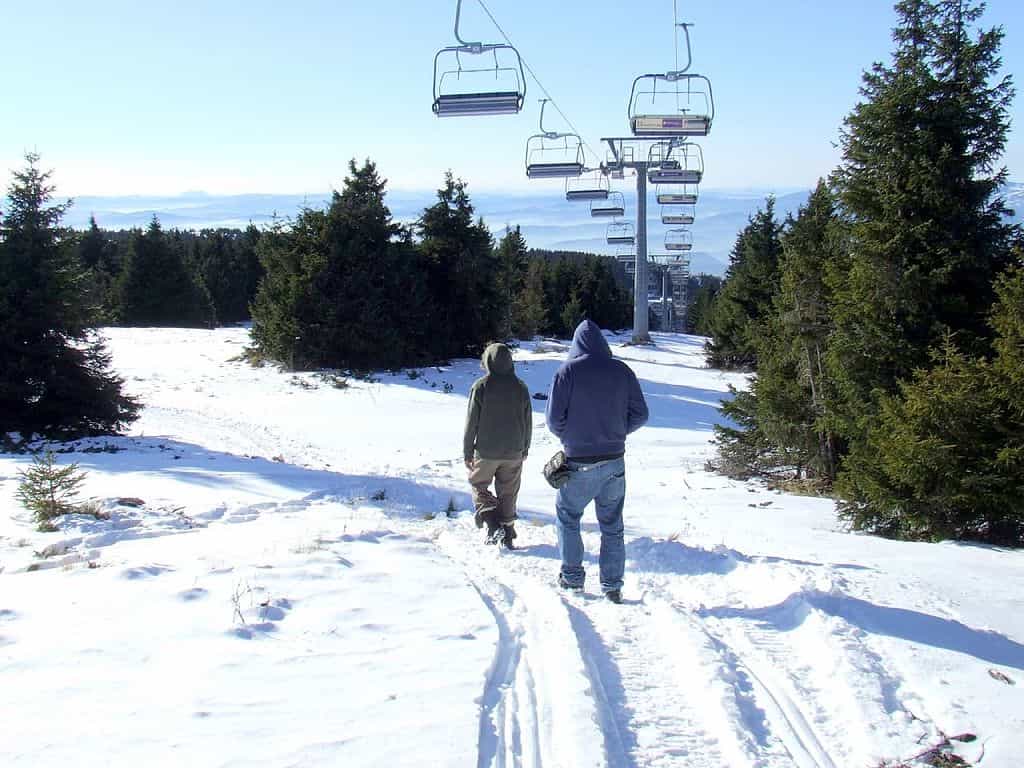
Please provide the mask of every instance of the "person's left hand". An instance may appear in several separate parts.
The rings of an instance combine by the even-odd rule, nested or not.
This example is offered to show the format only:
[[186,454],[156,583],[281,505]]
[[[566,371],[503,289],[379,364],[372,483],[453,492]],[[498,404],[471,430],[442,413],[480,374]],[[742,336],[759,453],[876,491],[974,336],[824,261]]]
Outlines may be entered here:
[[472,471],[473,467],[473,461],[470,459],[465,459],[464,461],[466,468],[468,471]]

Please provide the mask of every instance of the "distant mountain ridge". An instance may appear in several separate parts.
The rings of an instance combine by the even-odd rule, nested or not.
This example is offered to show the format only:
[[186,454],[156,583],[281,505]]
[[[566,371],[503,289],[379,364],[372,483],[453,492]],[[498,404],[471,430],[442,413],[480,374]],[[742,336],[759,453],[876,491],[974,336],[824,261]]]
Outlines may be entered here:
[[[146,226],[155,214],[165,228],[195,229],[217,227],[267,226],[276,215],[280,218],[292,218],[304,207],[320,208],[327,205],[331,195],[265,194],[212,195],[200,191],[171,196],[79,196],[64,221],[76,230],[87,227],[91,214],[104,229],[123,229]],[[617,251],[605,242],[606,220],[590,217],[588,203],[566,201],[558,189],[550,188],[528,196],[470,191],[477,212],[498,237],[507,226],[520,226],[529,247],[613,254]],[[701,191],[694,226],[694,250],[690,255],[692,272],[723,275],[728,265],[728,255],[739,232],[772,191],[755,189],[736,191],[707,189]],[[434,192],[389,191],[386,200],[395,218],[406,223],[417,220],[423,209],[436,201]],[[648,253],[661,253],[665,228],[660,222],[660,206],[648,204]],[[806,200],[809,190],[776,194],[776,212],[780,219],[796,211]],[[1020,222],[1024,213],[1024,184],[1009,183],[1004,191],[1008,206],[1015,211],[1014,221]],[[635,222],[631,190],[623,190],[627,201],[627,220]]]

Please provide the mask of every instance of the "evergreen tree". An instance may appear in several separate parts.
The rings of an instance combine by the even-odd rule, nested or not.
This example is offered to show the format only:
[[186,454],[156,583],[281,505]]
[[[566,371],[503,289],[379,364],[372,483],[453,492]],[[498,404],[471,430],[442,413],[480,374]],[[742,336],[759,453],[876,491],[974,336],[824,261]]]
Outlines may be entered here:
[[529,258],[523,287],[516,297],[513,309],[513,332],[516,337],[526,339],[531,338],[547,325],[547,313],[544,288],[545,280],[545,262],[538,258]]
[[89,228],[81,237],[78,243],[78,255],[79,261],[83,267],[89,270],[96,270],[105,260],[105,255],[109,247],[107,239],[98,226],[94,215],[90,215],[89,222]]
[[214,321],[213,307],[208,293],[187,262],[180,237],[168,237],[155,216],[146,231],[134,230],[118,288],[120,322],[125,325],[140,326],[211,327]]
[[198,272],[209,292],[218,322],[223,323],[234,323],[249,319],[249,306],[254,298],[262,273],[262,268],[255,250],[261,233],[251,223],[246,230],[214,229],[202,230],[194,240],[194,261]]
[[90,216],[89,229],[78,237],[77,246],[78,260],[86,272],[86,286],[87,302],[97,310],[97,320],[112,323],[115,319],[112,294],[115,276],[112,269],[116,247],[98,226],[94,216]]
[[121,380],[109,371],[109,356],[94,329],[96,313],[88,299],[86,273],[80,265],[71,232],[61,226],[61,219],[71,203],[49,205],[54,189],[49,183],[50,173],[39,171],[37,154],[27,154],[27,168],[14,173],[8,196],[11,206],[0,221],[0,351],[0,434],[10,432],[59,438],[106,433],[118,430],[136,417],[137,404],[121,393]]
[[309,290],[310,275],[304,269],[305,255],[318,252],[322,233],[325,212],[306,208],[301,212],[292,224],[276,218],[257,244],[256,251],[264,272],[251,308],[253,342],[262,355],[295,368],[296,343],[299,339],[298,309]]
[[78,488],[86,479],[85,473],[80,471],[76,463],[63,466],[58,465],[52,451],[48,451],[43,455],[33,455],[33,465],[26,470],[19,470],[20,480],[16,495],[22,505],[31,512],[39,530],[44,532],[56,530],[52,520],[64,514],[74,512],[76,508],[74,501],[78,494]]
[[783,254],[780,264],[780,286],[774,300],[769,332],[762,341],[756,391],[761,401],[761,425],[769,440],[793,450],[799,458],[797,465],[829,484],[834,480],[839,456],[838,438],[833,429],[831,379],[826,373],[824,361],[832,326],[829,310],[832,302],[825,275],[836,265],[837,253],[844,243],[833,197],[822,180],[794,220],[790,221],[782,238]]
[[265,273],[252,308],[254,341],[264,354],[299,369],[322,367],[363,369],[400,366],[428,358],[430,353],[426,346],[426,295],[419,285],[425,272],[406,231],[394,222],[384,201],[386,181],[379,176],[375,165],[368,160],[359,168],[352,160],[342,190],[334,193],[327,211],[305,209],[289,227],[279,222],[261,238],[258,248]]
[[687,332],[698,335],[710,336],[712,332],[710,325],[714,301],[723,281],[715,275],[698,274],[690,279],[688,294],[689,302],[687,313]]
[[566,336],[570,336],[581,321],[587,317],[580,297],[580,293],[575,287],[570,290],[569,300],[563,304],[560,315],[561,325],[561,335]]
[[506,233],[497,246],[497,260],[500,270],[501,300],[505,310],[499,338],[510,338],[515,332],[517,298],[523,293],[526,280],[526,273],[529,262],[525,240],[518,226],[514,230],[510,227],[506,227]]
[[728,421],[723,424],[716,423],[713,428],[717,454],[708,464],[713,469],[736,479],[746,479],[754,476],[771,474],[776,467],[786,473],[791,465],[787,456],[779,455],[777,446],[769,441],[759,425],[756,395],[750,390],[738,390],[730,385],[731,399],[722,403],[722,414]]
[[435,353],[443,357],[479,354],[488,341],[499,337],[506,313],[503,306],[500,282],[501,270],[493,247],[491,234],[481,220],[474,222],[474,209],[462,180],[455,180],[449,171],[445,178],[445,185],[437,191],[438,202],[424,211],[416,227],[421,239],[419,246],[429,265],[429,293],[433,311],[432,336],[435,346]]
[[769,197],[764,208],[751,217],[746,227],[739,235],[730,256],[730,263],[722,286],[715,298],[709,325],[711,339],[706,346],[709,364],[715,367],[730,369],[752,369],[758,367],[757,343],[764,317],[771,311],[772,297],[778,287],[778,263],[781,251],[781,227],[774,214],[774,198]]
[[868,450],[853,453],[850,458],[851,470],[840,479],[845,498],[838,509],[856,528],[890,536],[932,540],[947,538],[983,540],[999,544],[1024,545],[1024,496],[1021,492],[1021,479],[1024,475],[1024,269],[1014,268],[997,283],[998,300],[990,324],[997,334],[994,359],[967,356],[947,337],[942,348],[934,354],[934,367],[918,370],[912,381],[900,383],[898,393],[881,397],[881,415],[868,440]]
[[897,382],[929,364],[929,351],[950,332],[960,348],[976,353],[985,349],[990,333],[983,322],[993,302],[992,281],[1008,264],[1013,230],[1002,221],[1006,209],[996,193],[1006,173],[995,168],[1005,144],[1012,87],[1009,78],[995,81],[1002,30],[988,30],[971,37],[969,26],[979,18],[982,6],[973,2],[904,0],[896,5],[900,25],[893,31],[896,48],[890,65],[877,64],[863,76],[862,100],[847,119],[842,137],[843,161],[836,175],[842,208],[851,221],[849,260],[833,277],[835,331],[827,359],[839,394],[838,426],[846,438],[864,447],[879,394],[895,392]]

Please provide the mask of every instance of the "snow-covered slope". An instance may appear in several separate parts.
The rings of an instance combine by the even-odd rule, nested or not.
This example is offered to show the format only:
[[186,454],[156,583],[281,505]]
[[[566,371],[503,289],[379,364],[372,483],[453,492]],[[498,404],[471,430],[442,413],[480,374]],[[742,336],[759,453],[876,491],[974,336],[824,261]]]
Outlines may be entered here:
[[[525,470],[517,552],[484,547],[472,522],[460,449],[466,392],[480,369],[474,360],[335,386],[327,379],[234,361],[248,339],[245,329],[206,331],[123,329],[108,332],[115,365],[147,407],[128,437],[79,442],[61,461],[76,461],[89,473],[84,495],[97,498],[110,519],[68,518],[58,533],[37,534],[13,497],[26,456],[0,455],[0,678],[3,688],[0,766],[164,766],[659,766],[860,767],[915,756],[946,735],[977,734],[957,750],[982,766],[1016,766],[1024,749],[1024,684],[1024,666],[1024,559],[1019,552],[970,545],[897,543],[843,532],[829,500],[794,497],[704,471],[720,400],[743,378],[703,368],[700,338],[656,334],[653,348],[612,345],[637,372],[651,407],[651,423],[630,439],[627,455],[627,582],[621,607],[600,599],[594,580],[599,537],[591,512],[586,519],[588,593],[567,596],[553,584],[559,561],[552,519],[553,497],[539,470],[557,444],[543,427],[543,401],[535,401],[535,442]],[[545,392],[566,345],[549,341],[525,343],[516,353],[517,368],[533,392]]]

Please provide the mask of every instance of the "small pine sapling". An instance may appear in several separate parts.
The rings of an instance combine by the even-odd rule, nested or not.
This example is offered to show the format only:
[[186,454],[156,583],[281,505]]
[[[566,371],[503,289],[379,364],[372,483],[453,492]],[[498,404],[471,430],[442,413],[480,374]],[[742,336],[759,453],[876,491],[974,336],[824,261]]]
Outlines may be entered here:
[[86,478],[86,474],[80,471],[77,462],[62,466],[58,465],[52,451],[47,451],[44,455],[33,455],[33,465],[26,470],[19,470],[20,481],[17,492],[17,499],[32,513],[40,531],[51,531],[56,529],[51,520],[61,515],[75,510],[73,499],[78,495],[78,488]]

